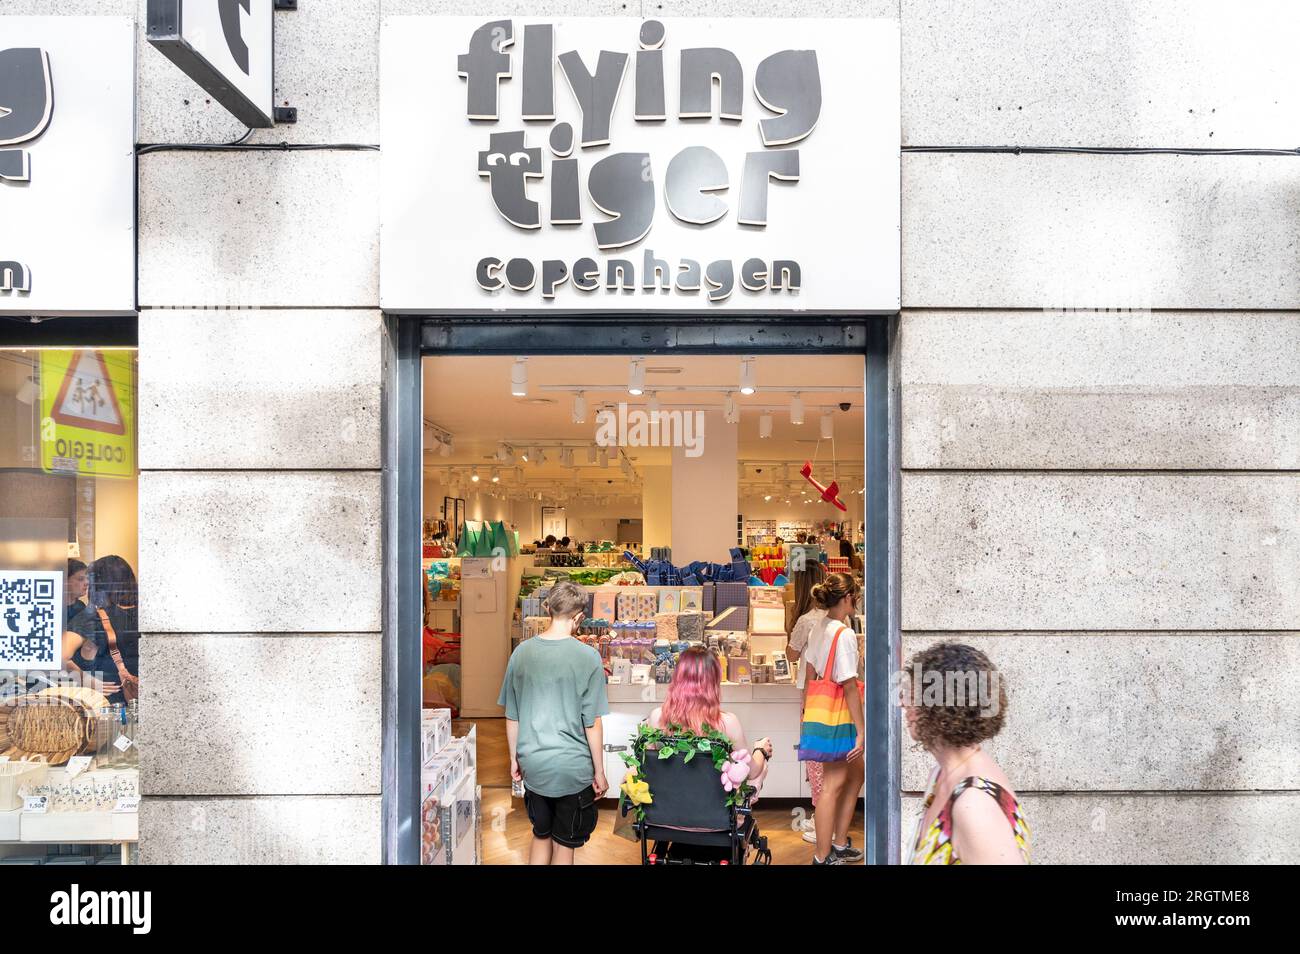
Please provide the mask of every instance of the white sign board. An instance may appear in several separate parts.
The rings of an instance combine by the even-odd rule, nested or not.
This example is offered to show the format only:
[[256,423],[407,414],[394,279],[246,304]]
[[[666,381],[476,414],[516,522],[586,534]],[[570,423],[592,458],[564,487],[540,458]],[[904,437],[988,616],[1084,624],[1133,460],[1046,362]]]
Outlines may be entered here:
[[273,26],[274,0],[148,0],[148,40],[236,117],[250,127],[270,127],[274,125],[273,78]]
[[135,312],[135,175],[134,20],[128,17],[0,16],[0,314],[45,315],[131,314]]
[[647,311],[732,312],[893,312],[900,307],[899,25],[893,20],[544,18],[385,17],[381,37],[381,307],[400,313]]

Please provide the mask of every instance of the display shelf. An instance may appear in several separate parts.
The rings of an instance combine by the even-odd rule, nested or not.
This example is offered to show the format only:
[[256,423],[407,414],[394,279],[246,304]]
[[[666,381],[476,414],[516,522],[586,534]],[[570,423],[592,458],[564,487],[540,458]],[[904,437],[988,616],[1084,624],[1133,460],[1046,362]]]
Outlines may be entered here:
[[21,815],[19,837],[14,840],[26,843],[107,844],[133,843],[138,841],[138,814],[107,811],[85,812],[48,812],[44,814],[25,813],[20,810],[8,814]]

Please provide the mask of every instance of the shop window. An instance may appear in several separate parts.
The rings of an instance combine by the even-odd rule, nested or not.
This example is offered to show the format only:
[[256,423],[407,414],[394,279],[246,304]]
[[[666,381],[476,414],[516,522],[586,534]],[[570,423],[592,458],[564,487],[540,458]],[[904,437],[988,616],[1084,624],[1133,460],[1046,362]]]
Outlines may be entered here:
[[603,780],[610,786],[584,854],[585,863],[639,863],[639,847],[615,834],[615,803],[637,725],[664,702],[680,653],[691,647],[706,649],[718,660],[723,708],[741,722],[745,746],[769,739],[775,755],[763,781],[763,811],[775,863],[808,863],[812,849],[804,837],[814,785],[796,756],[801,717],[797,651],[790,644],[797,582],[809,564],[862,577],[865,500],[864,358],[860,354],[768,355],[424,357],[423,361],[423,632],[401,634],[422,641],[422,704],[421,792],[422,863],[520,863],[528,860],[530,823],[521,792],[512,784],[505,713],[498,703],[512,653],[547,632],[546,596],[559,581],[576,582],[589,600],[574,636],[598,652],[609,712],[603,719]]
[[49,349],[0,349],[0,863],[116,863],[128,858],[137,838],[139,681],[136,407],[137,354],[134,349]]

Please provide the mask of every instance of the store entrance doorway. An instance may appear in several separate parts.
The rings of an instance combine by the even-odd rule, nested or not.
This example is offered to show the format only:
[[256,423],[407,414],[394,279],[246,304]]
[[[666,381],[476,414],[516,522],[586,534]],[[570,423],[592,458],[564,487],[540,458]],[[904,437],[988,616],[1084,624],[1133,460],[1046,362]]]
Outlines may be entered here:
[[[420,653],[398,681],[398,708],[413,707],[424,731],[409,733],[408,756],[430,764],[430,724],[448,717],[452,734],[471,737],[431,760],[449,777],[441,782],[422,764],[407,848],[421,830],[423,862],[523,863],[533,836],[522,798],[511,796],[511,764],[499,694],[512,650],[547,627],[542,598],[556,579],[570,579],[588,590],[587,624],[577,636],[599,655],[608,703],[601,760],[609,792],[591,840],[577,854],[578,863],[639,863],[639,847],[613,833],[627,739],[667,690],[677,649],[710,638],[685,616],[698,609],[701,628],[718,615],[711,579],[698,588],[646,577],[649,567],[746,564],[747,600],[764,591],[788,603],[792,547],[866,578],[867,610],[854,628],[863,636],[863,673],[869,685],[888,658],[870,649],[874,623],[889,648],[888,612],[872,620],[872,571],[888,573],[888,553],[874,552],[870,447],[889,444],[872,426],[872,341],[887,344],[888,327],[870,322],[784,325],[775,342],[732,328],[743,341],[683,341],[683,330],[657,325],[650,339],[625,325],[582,324],[582,353],[532,324],[425,321],[418,360],[419,406],[418,610],[399,638],[420,639]],[[774,844],[774,863],[808,863],[812,851],[797,823],[811,810],[811,785],[796,757],[799,715],[798,667],[786,647],[790,609],[778,610],[786,626],[729,625],[731,670],[722,688],[724,706],[742,718],[747,743],[769,737],[777,750],[760,795],[760,823]],[[892,801],[881,798],[896,770],[896,718],[888,711],[868,733],[868,787],[853,839],[880,854],[880,831],[888,838]],[[431,836],[426,816],[434,803],[459,822]],[[475,765],[449,758],[470,747]],[[877,372],[886,378],[883,346],[876,355]],[[888,387],[879,387],[880,412],[888,408]],[[481,791],[477,825],[470,792]]]

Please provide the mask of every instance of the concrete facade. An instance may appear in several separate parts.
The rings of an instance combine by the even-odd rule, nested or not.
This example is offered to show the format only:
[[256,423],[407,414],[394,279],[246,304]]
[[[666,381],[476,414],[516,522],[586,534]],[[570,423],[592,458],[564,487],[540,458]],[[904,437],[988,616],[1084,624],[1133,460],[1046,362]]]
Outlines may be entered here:
[[[1300,862],[1300,847],[1276,834],[1300,825],[1300,475],[1300,166],[1293,157],[1021,154],[905,153],[902,180],[902,625],[906,652],[942,637],[984,646],[1007,675],[1012,714],[996,750],[1022,794],[1042,863]],[[139,156],[140,508],[145,751],[141,854],[146,862],[373,862],[381,859],[380,734],[383,330],[378,308],[378,152],[328,148],[310,152],[149,153]],[[902,19],[903,146],[1294,147],[1300,14],[1285,0],[1238,4],[1177,0],[881,0],[804,3],[530,0],[505,10],[516,15],[888,16]],[[502,6],[466,0],[362,0],[346,4],[310,2],[277,17],[277,100],[299,107],[298,125],[255,132],[249,141],[378,146],[378,27],[383,14],[501,14]],[[85,3],[9,0],[4,13],[129,13],[139,20],[139,142],[231,142],[244,130],[143,40],[144,0]],[[924,762],[905,752],[902,797],[906,822],[924,783]]]

